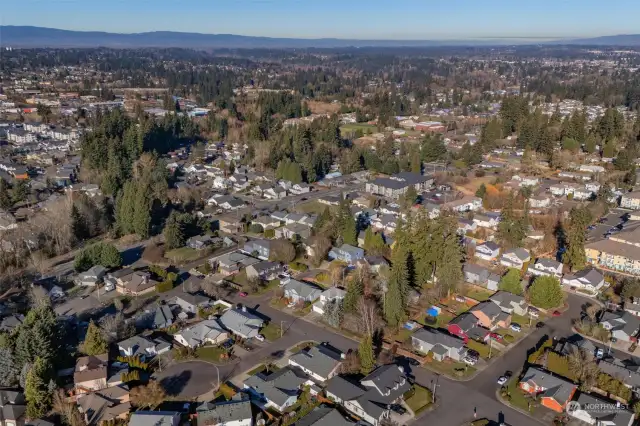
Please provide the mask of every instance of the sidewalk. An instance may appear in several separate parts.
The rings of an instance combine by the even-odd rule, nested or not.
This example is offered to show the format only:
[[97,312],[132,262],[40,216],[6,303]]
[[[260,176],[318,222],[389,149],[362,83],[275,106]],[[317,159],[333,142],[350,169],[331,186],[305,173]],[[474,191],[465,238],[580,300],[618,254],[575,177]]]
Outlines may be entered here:
[[590,340],[603,346],[607,347],[611,346],[611,348],[616,350],[636,357],[640,357],[640,347],[636,348],[635,352],[631,352],[627,349],[632,343],[624,342],[615,342],[617,343],[603,342],[594,338],[586,335],[580,332],[574,327],[572,327],[572,331],[577,334],[578,334],[584,338]]

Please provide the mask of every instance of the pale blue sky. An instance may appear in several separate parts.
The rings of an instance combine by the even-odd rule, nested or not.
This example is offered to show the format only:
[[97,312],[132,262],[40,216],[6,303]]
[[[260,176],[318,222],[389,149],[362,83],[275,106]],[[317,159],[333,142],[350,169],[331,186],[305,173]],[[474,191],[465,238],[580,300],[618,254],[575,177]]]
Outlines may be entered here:
[[406,0],[400,1],[386,0],[41,0],[11,0],[3,2],[0,20],[1,25],[29,25],[78,30],[91,30],[127,33],[162,30],[209,33],[225,33],[260,36],[314,38],[326,37],[370,39],[450,39],[496,37],[588,37],[606,35],[640,33],[640,0]]

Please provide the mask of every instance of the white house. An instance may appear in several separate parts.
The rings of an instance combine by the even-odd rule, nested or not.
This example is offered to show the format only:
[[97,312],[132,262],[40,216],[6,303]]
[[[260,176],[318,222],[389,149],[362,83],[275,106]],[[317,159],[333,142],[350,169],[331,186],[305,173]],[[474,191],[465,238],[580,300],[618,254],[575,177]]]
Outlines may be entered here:
[[561,183],[557,184],[551,185],[549,189],[554,196],[566,196],[570,194],[573,194],[575,190],[580,187],[576,184],[570,183]]
[[568,274],[563,277],[562,282],[564,285],[584,289],[594,293],[600,290],[605,285],[604,276],[597,270],[592,268],[588,268],[573,274]]
[[466,196],[461,199],[448,202],[443,204],[442,207],[443,209],[447,209],[458,212],[465,212],[478,210],[482,208],[482,199],[478,197],[472,196]]
[[514,175],[512,179],[518,182],[520,187],[529,186],[534,186],[538,185],[539,181],[540,180],[536,177],[530,176],[526,176]]
[[545,208],[550,206],[551,204],[551,198],[545,194],[541,193],[542,194],[535,195],[529,198],[529,204],[531,208]]
[[498,257],[500,250],[500,246],[495,243],[491,241],[488,241],[483,243],[476,246],[475,251],[475,257],[485,260],[490,261],[494,260]]
[[521,269],[525,263],[531,260],[529,251],[523,248],[516,248],[504,252],[500,258],[500,263],[504,266],[511,268]]
[[528,271],[530,273],[537,276],[545,275],[546,276],[554,276],[558,278],[562,277],[562,263],[559,262],[552,259],[542,258],[538,258],[534,264],[530,264]]
[[224,342],[229,336],[227,332],[223,328],[215,318],[210,320],[206,320],[184,329],[174,335],[174,339],[183,346],[194,348],[208,343],[216,345]]
[[482,214],[477,214],[473,216],[473,221],[477,226],[490,229],[495,229],[499,222],[499,217],[486,215]]
[[315,313],[324,314],[324,310],[326,303],[336,300],[340,300],[344,299],[346,292],[345,290],[335,287],[331,287],[321,293],[318,302],[314,303],[312,308]]

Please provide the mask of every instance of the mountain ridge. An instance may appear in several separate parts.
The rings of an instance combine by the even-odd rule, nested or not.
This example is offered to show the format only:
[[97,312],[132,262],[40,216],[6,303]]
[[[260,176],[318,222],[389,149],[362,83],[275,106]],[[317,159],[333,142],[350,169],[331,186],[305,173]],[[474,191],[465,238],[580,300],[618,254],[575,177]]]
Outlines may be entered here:
[[449,46],[477,46],[553,44],[608,46],[640,46],[640,34],[623,34],[590,38],[540,41],[529,39],[501,39],[497,38],[470,40],[381,40],[327,38],[304,39],[298,38],[249,36],[230,34],[213,34],[167,31],[158,31],[135,33],[115,33],[100,31],[78,31],[32,26],[0,26],[0,47],[59,47],[101,47],[124,48],[152,47],[213,48],[314,48],[367,47],[426,47]]

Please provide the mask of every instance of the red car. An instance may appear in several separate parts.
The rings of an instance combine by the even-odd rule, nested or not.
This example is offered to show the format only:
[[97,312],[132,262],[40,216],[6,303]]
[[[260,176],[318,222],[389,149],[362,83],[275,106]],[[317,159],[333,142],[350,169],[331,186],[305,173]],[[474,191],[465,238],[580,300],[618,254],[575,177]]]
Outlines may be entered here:
[[494,340],[499,342],[503,341],[503,336],[497,333],[490,333],[490,337]]
[[553,311],[552,315],[555,317],[558,317],[562,315],[562,313],[561,312],[556,310],[557,311]]
[[239,295],[241,297],[246,297],[248,294],[245,292],[240,292]]

